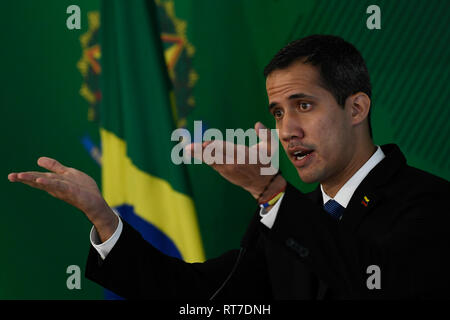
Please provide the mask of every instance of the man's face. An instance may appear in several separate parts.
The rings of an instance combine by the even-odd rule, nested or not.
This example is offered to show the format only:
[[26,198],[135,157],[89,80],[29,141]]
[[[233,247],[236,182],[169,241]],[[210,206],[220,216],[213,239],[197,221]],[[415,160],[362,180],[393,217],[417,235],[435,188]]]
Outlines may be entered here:
[[276,121],[276,127],[279,131],[280,140],[289,158],[296,168],[301,179],[306,183],[321,182],[329,181],[334,178],[346,167],[350,160],[354,150],[352,134],[351,115],[348,106],[344,109],[339,105],[331,93],[319,85],[319,74],[316,67],[298,61],[284,69],[276,70],[269,74],[266,80],[266,88],[268,95],[270,111]]

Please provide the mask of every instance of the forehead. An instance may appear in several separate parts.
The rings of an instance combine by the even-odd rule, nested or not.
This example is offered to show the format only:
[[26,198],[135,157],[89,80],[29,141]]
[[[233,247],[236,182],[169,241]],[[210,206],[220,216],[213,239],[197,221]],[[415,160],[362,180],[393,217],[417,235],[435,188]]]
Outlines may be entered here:
[[296,91],[312,95],[318,95],[323,94],[324,89],[320,86],[320,76],[316,67],[309,64],[305,64],[301,61],[298,61],[283,69],[279,69],[275,70],[268,75],[266,79],[266,88],[269,100],[273,97],[288,95]]

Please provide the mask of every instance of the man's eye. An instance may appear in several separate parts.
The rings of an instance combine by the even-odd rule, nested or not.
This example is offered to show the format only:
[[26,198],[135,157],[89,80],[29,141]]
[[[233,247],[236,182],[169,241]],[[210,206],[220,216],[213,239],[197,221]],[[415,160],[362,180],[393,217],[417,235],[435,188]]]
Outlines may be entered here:
[[312,106],[310,103],[304,102],[300,102],[299,104],[298,102],[298,107],[303,111],[309,110]]
[[274,109],[273,115],[275,118],[279,118],[282,117],[283,113],[282,110],[278,109],[276,109],[275,111]]

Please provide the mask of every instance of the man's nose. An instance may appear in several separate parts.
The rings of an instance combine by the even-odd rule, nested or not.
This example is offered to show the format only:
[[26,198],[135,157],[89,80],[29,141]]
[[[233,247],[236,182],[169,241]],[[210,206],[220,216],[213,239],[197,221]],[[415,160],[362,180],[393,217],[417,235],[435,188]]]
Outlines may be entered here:
[[280,140],[284,142],[288,142],[293,138],[297,138],[302,139],[304,136],[304,131],[301,120],[299,118],[289,114],[290,113],[286,113],[283,119],[278,128],[279,132]]

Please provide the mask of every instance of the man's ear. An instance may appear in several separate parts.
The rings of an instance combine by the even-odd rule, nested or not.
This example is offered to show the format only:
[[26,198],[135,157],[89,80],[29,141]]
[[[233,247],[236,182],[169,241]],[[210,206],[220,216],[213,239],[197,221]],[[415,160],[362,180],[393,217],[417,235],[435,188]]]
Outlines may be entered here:
[[371,105],[371,101],[367,94],[363,92],[359,92],[349,96],[346,100],[346,105],[351,112],[352,124],[355,125],[362,123],[368,116]]

